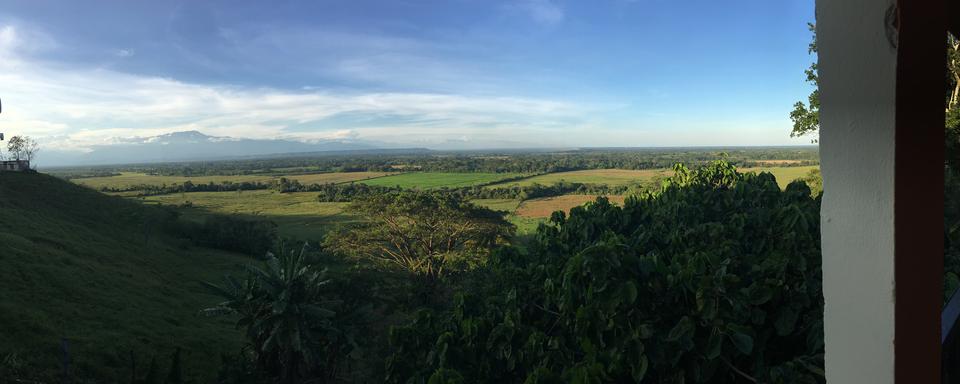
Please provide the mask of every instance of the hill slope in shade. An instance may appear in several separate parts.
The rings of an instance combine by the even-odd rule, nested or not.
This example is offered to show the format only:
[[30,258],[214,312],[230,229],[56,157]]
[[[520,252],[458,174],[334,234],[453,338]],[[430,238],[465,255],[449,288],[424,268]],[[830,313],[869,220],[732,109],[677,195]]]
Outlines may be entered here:
[[139,374],[145,373],[151,357],[156,356],[163,375],[176,347],[184,348],[183,365],[188,372],[214,374],[219,362],[220,353],[235,353],[241,344],[240,333],[233,328],[232,319],[199,316],[199,310],[216,302],[216,298],[207,294],[200,281],[218,281],[224,273],[236,272],[238,266],[251,260],[244,256],[186,246],[178,240],[165,237],[150,222],[161,211],[135,202],[104,195],[43,174],[0,173],[0,293],[0,374],[49,382],[60,381],[61,338],[69,341],[71,368],[77,383],[91,377],[97,382],[127,382],[130,374],[130,350],[135,352]]

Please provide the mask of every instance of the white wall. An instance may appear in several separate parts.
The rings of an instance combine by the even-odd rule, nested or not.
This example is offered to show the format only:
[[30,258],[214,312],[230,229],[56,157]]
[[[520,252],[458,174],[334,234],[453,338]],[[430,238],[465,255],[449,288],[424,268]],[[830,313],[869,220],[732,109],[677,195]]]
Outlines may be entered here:
[[828,383],[893,383],[894,359],[894,125],[896,50],[888,40],[884,17],[892,0],[817,0],[817,16],[821,110],[820,149],[824,190],[822,210],[823,284],[825,299],[826,374]]

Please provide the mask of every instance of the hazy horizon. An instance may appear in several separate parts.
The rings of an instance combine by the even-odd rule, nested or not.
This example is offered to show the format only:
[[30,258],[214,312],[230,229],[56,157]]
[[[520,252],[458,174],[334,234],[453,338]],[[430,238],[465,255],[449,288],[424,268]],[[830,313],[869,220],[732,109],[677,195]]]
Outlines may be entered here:
[[[56,152],[43,158],[35,164],[47,169],[58,168],[116,166],[148,164],[232,161],[245,159],[296,158],[302,157],[319,158],[330,156],[404,154],[432,154],[439,155],[458,154],[467,155],[490,154],[515,154],[591,152],[644,152],[722,150],[761,150],[775,148],[796,148],[800,149],[817,148],[816,144],[756,145],[725,146],[707,145],[679,146],[611,146],[513,147],[461,148],[453,146],[432,148],[403,146],[376,146],[364,142],[346,143],[335,141],[323,144],[305,144],[294,149],[288,146],[303,143],[270,139],[257,140],[207,136],[197,131],[185,131],[147,138],[143,138],[109,146],[98,146],[91,152],[79,154]],[[220,145],[231,145],[224,148]],[[102,149],[106,154],[97,151]]]

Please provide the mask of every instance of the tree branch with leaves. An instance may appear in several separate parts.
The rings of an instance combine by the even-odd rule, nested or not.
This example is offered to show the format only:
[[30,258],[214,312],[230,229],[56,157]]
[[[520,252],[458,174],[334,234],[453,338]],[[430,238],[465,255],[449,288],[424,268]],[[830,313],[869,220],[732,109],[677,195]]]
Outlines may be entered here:
[[[807,82],[813,84],[815,88],[808,97],[807,103],[800,101],[794,104],[794,108],[790,115],[793,125],[790,137],[798,137],[810,134],[817,134],[820,125],[819,116],[820,101],[819,96],[819,80],[817,63],[813,62],[805,72]],[[808,54],[817,54],[817,44],[815,23],[808,23],[808,27],[813,35],[812,40],[808,47]],[[812,142],[817,142],[817,139],[812,139]]]

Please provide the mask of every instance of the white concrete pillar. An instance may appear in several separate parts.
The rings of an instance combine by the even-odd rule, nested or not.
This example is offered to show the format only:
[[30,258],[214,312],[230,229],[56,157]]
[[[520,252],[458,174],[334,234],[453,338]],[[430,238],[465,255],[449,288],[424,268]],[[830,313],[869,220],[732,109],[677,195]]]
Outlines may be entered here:
[[940,383],[940,313],[942,300],[943,252],[944,82],[945,74],[946,1],[891,0],[822,0],[817,2],[817,17],[821,103],[820,153],[824,188],[822,215],[823,283],[825,302],[825,366],[828,383]]
[[821,102],[820,156],[824,188],[822,211],[823,287],[825,299],[824,327],[826,348],[825,367],[828,383],[861,383],[894,384],[894,287],[895,258],[894,247],[895,117],[897,50],[890,42],[884,20],[893,0],[828,0],[817,2],[817,24]]

